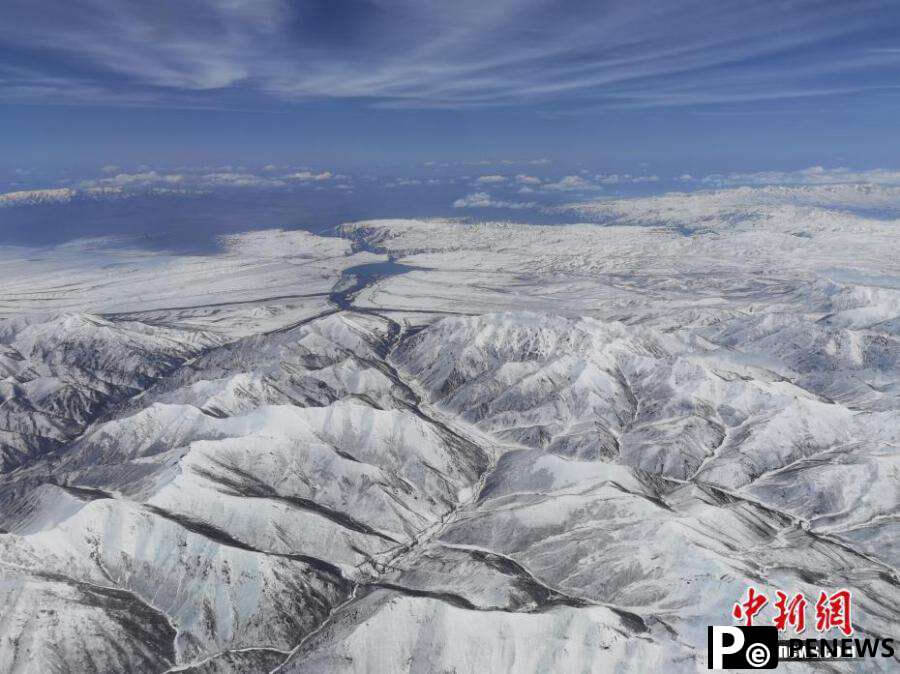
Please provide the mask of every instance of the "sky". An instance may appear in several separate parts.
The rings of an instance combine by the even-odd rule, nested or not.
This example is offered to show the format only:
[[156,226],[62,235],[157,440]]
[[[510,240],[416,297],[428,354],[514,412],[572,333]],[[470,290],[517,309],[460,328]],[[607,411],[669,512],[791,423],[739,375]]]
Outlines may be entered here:
[[897,155],[900,104],[900,3],[875,1],[587,0],[181,0],[175,3],[128,0],[5,0],[0,7],[0,130],[5,168],[86,168],[109,164],[321,163],[344,167],[410,165],[416,162],[541,157],[571,165],[593,161],[598,169],[636,169],[642,162],[670,170],[742,170],[827,165],[881,166]]
[[[520,220],[544,221],[557,205],[586,199],[756,184],[822,185],[838,182],[900,184],[900,4],[895,1],[710,0],[178,0],[4,0],[0,5],[0,242],[65,238],[125,229],[149,237],[162,230],[214,232],[222,229],[289,224],[323,228],[347,219],[429,215],[483,217],[500,212]],[[65,220],[52,210],[65,204]]]

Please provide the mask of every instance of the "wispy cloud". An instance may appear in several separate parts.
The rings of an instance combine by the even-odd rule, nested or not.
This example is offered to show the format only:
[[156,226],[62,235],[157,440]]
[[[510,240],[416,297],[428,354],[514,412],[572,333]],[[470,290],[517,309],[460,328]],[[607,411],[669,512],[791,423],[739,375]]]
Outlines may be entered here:
[[320,181],[332,179],[333,174],[329,171],[314,173],[308,170],[304,170],[284,176],[285,179],[301,181]]
[[539,158],[525,159],[499,158],[501,159],[483,159],[459,161],[442,161],[432,160],[424,162],[423,166],[430,168],[440,168],[478,166],[482,167],[497,166],[544,166],[552,164],[554,160],[544,157]]
[[329,98],[364,99],[370,104],[394,107],[456,107],[556,102],[562,111],[582,107],[594,108],[693,105],[819,96],[883,88],[891,78],[858,76],[898,65],[898,50],[893,44],[860,49],[856,37],[869,31],[883,34],[899,22],[894,4],[886,0],[823,3],[814,0],[702,3],[686,0],[658,3],[515,0],[438,2],[430,0],[314,0],[292,3],[282,0],[193,0],[163,5],[142,0],[6,0],[0,19],[0,95],[6,101],[207,105],[259,104],[259,97],[292,101]]
[[515,202],[504,200],[496,199],[486,192],[477,192],[458,199],[453,204],[453,208],[491,208],[514,209],[525,209],[538,207],[535,202]]
[[[162,174],[152,170],[134,173],[117,173],[111,176],[94,180],[87,180],[82,182],[82,187],[88,188],[106,186],[122,187],[129,186],[144,186],[162,184],[178,184],[184,180],[184,175],[171,173]],[[102,169],[103,173],[114,173],[119,167],[107,166]]]
[[[423,181],[415,178],[395,178],[384,183],[384,187],[390,188],[416,187],[422,185]],[[426,184],[437,184],[430,180]]]
[[526,185],[538,185],[542,182],[540,178],[534,176],[523,174],[518,174],[515,179],[518,183]]
[[656,175],[633,175],[625,173],[623,174],[599,174],[594,178],[598,183],[606,185],[632,184],[651,183],[657,182],[661,179]]
[[602,187],[589,181],[582,177],[577,175],[570,175],[564,177],[557,181],[543,184],[541,189],[553,191],[589,191],[602,189]]
[[268,178],[249,173],[221,172],[202,175],[198,181],[201,185],[212,186],[239,187],[280,187],[286,184],[284,180]]

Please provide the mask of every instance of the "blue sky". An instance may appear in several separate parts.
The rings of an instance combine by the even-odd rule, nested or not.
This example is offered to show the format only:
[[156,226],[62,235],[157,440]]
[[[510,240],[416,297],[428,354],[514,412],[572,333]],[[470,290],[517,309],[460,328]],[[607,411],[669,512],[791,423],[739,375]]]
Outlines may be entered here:
[[666,173],[795,169],[813,165],[867,167],[896,166],[900,148],[900,3],[888,2],[678,0],[607,2],[583,0],[303,0],[182,0],[176,3],[135,0],[5,0],[0,7],[0,171],[91,172],[104,165],[194,166],[233,163],[321,165],[336,169],[390,168],[414,173],[423,162],[548,157],[569,172],[588,165],[594,170]]

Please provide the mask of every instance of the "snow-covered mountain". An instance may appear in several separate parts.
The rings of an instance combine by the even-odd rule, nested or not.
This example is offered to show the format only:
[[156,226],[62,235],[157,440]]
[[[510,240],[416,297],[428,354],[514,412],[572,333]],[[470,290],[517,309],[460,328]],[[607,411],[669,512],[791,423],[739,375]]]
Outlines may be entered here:
[[[275,230],[228,237],[219,253],[204,256],[152,253],[97,239],[42,250],[0,249],[6,279],[0,295],[0,672],[70,672],[705,671],[707,625],[730,623],[732,606],[751,584],[762,593],[851,589],[854,627],[864,635],[893,637],[900,623],[898,516],[900,455],[900,239],[897,221],[835,206],[835,191],[811,204],[808,189],[791,196],[760,188],[758,197],[711,193],[576,207],[616,224],[549,226],[398,220],[346,224],[341,238]],[[897,659],[829,663],[834,671],[893,671]],[[784,671],[812,671],[802,664],[785,664]]]

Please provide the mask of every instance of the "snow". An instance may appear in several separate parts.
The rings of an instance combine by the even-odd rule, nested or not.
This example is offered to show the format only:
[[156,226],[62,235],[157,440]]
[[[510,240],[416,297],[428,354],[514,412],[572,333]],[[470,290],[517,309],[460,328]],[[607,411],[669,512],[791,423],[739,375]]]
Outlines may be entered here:
[[[572,205],[559,213],[594,223],[550,226],[383,219],[347,224],[340,238],[277,230],[225,237],[219,252],[204,256],[151,252],[96,238],[47,249],[0,248],[6,281],[0,293],[0,590],[7,610],[0,624],[0,669],[7,671],[240,671],[244,668],[286,671],[694,671],[706,669],[706,625],[728,622],[731,606],[751,584],[764,592],[851,588],[857,630],[887,636],[898,629],[897,477],[900,436],[900,240],[897,236],[898,191],[887,186],[821,186],[746,188]],[[345,270],[389,256],[416,269],[370,282],[344,307],[328,294],[349,287]]]

